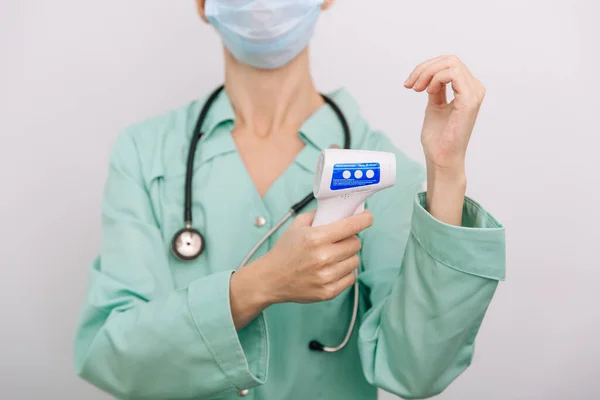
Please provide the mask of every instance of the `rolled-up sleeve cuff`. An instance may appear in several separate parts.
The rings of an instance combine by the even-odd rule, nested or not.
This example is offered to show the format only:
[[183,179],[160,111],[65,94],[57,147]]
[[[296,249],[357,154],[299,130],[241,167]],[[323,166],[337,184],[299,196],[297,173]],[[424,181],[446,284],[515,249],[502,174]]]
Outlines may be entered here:
[[[234,386],[239,390],[252,388],[265,383],[267,375],[267,369],[269,346],[265,319],[262,312],[252,324],[257,326],[256,333],[251,339],[256,342],[248,345],[259,350],[250,352],[256,359],[249,360],[245,353],[236,330],[231,313],[229,284],[233,269],[206,276],[191,283],[188,288],[189,294],[189,306],[197,327],[202,337],[220,368]],[[250,365],[255,369],[251,370]]]
[[415,200],[412,224],[412,234],[419,243],[430,256],[449,267],[470,274],[496,280],[505,280],[505,232],[502,225],[478,203],[465,196],[463,211],[462,226],[455,226],[444,223],[434,218],[426,209],[426,192],[418,194]]

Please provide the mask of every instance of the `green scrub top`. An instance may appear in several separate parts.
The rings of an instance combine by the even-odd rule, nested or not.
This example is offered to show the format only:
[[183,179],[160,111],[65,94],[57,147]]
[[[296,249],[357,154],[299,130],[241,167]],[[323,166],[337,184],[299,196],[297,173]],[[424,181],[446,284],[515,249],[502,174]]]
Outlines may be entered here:
[[[230,134],[236,121],[228,95],[222,91],[208,114],[195,160],[193,182],[193,225],[204,234],[206,249],[196,261],[181,262],[170,253],[171,238],[183,225],[186,160],[193,129],[205,98],[131,127],[120,134],[112,151],[102,207],[102,236],[100,254],[91,264],[89,287],[74,341],[76,372],[86,380],[120,399],[238,399],[247,388],[246,398],[259,400],[376,399],[378,387],[406,398],[423,398],[442,392],[472,361],[475,338],[499,281],[505,277],[505,236],[503,227],[477,203],[465,197],[462,227],[448,225],[433,218],[425,209],[425,193],[420,193],[425,175],[423,167],[398,150],[386,136],[372,129],[360,115],[356,101],[343,89],[330,94],[348,120],[351,129],[353,148],[395,152],[397,159],[397,185],[371,196],[365,205],[374,215],[374,225],[359,235],[363,243],[359,273],[361,299],[357,326],[347,347],[336,353],[310,351],[308,344],[314,338],[327,345],[337,345],[345,335],[352,309],[352,288],[331,301],[309,304],[284,303],[270,306],[243,330],[235,330],[229,304],[229,277],[257,241],[298,201],[312,191],[314,173],[320,151],[333,145],[343,147],[343,129],[331,108],[325,104],[302,125],[299,134],[306,145],[262,199],[251,181]],[[287,223],[256,253],[255,259],[267,253],[291,222]],[[266,224],[256,223],[258,217],[264,217]],[[305,211],[316,208],[314,200]]]

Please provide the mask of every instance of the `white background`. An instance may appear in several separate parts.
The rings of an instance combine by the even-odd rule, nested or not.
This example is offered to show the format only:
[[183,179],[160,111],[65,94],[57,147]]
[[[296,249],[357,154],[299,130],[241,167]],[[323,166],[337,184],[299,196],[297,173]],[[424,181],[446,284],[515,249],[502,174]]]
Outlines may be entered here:
[[[489,89],[470,148],[468,162],[469,194],[484,204],[508,229],[508,280],[501,284],[480,333],[473,364],[439,399],[600,399],[600,262],[598,257],[600,217],[598,150],[600,143],[600,55],[599,2],[592,0],[530,0],[378,1],[338,0],[338,4],[322,17],[312,48],[314,76],[321,90],[328,91],[344,85],[360,102],[373,127],[385,130],[401,148],[415,158],[422,159],[419,136],[426,96],[402,89],[402,83],[416,63],[443,53],[457,53]],[[193,1],[127,0],[84,1],[0,0],[0,258],[0,397],[4,399],[106,399],[105,395],[73,376],[71,342],[87,279],[87,267],[99,248],[101,194],[107,170],[107,153],[120,128],[198,98],[220,83],[223,76],[220,44],[216,35],[196,17]]]

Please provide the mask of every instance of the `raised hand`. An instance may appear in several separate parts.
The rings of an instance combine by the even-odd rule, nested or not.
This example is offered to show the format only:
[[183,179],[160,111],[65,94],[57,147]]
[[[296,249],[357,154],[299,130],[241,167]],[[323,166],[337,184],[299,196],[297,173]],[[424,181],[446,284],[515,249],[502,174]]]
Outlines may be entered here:
[[[421,139],[426,159],[428,180],[427,205],[429,212],[435,217],[449,224],[460,225],[464,195],[466,188],[466,181],[464,164],[467,147],[485,94],[485,89],[482,83],[474,77],[463,62],[455,55],[442,55],[419,64],[410,74],[404,85],[418,92],[427,91],[428,99],[421,135]],[[446,90],[449,83],[453,91],[453,99],[448,102]]]

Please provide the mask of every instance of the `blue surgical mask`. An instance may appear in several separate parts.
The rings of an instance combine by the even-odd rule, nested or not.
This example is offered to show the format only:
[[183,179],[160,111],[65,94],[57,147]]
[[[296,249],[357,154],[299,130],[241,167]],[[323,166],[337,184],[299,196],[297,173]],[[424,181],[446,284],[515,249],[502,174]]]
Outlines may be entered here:
[[303,50],[307,47],[312,36],[324,0],[206,0],[205,7],[205,13],[207,18],[220,35],[226,47],[238,61],[257,68],[266,69],[274,69],[282,67],[294,59]]

